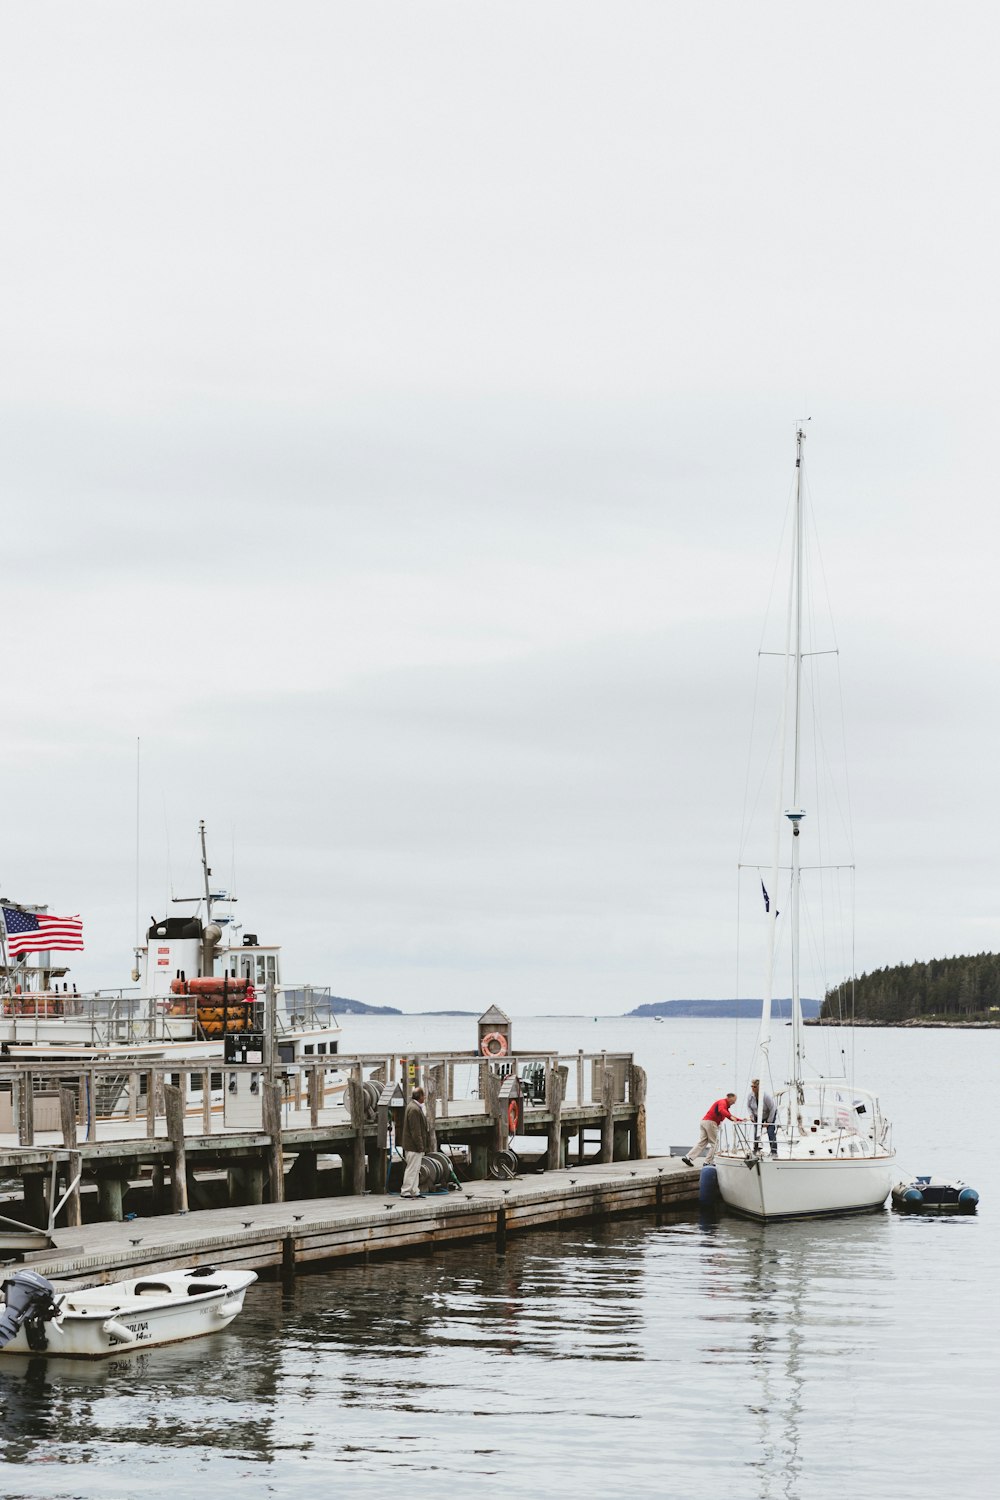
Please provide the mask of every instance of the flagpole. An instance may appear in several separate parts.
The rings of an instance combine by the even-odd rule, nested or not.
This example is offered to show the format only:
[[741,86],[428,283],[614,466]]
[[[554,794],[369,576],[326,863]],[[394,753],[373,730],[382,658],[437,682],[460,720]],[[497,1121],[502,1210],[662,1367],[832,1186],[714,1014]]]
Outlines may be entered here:
[[9,994],[13,995],[13,977],[11,973],[10,959],[8,947],[8,937],[5,918],[5,908],[0,903],[0,954],[2,958],[4,973],[4,982]]

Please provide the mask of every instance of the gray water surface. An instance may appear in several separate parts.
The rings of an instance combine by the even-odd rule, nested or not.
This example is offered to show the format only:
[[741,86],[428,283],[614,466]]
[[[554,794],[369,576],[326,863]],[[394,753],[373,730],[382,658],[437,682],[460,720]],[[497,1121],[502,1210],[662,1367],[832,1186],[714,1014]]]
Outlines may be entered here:
[[[976,1218],[905,1218],[889,1212],[859,1219],[761,1227],[730,1218],[645,1220],[512,1237],[503,1256],[488,1244],[360,1266],[339,1266],[301,1277],[287,1293],[276,1282],[257,1285],[230,1331],[188,1346],[143,1352],[103,1366],[7,1358],[0,1367],[5,1496],[96,1499],[132,1495],[434,1496],[439,1500],[503,1491],[521,1496],[578,1496],[582,1491],[687,1497],[710,1492],[770,1499],[992,1495],[1000,1448],[991,1411],[998,1370],[996,1203],[1000,1186],[985,1119],[976,1131],[972,1105],[988,1099],[1000,1054],[1000,1038],[991,1033],[865,1032],[857,1081],[877,1084],[895,1120],[901,1159],[914,1170],[958,1169],[984,1196]],[[630,1047],[651,1072],[651,1142],[661,1148],[692,1133],[699,1115],[732,1074],[731,1022],[598,1022],[517,1022],[529,1045]],[[374,1045],[370,1033],[399,1035],[400,1022],[369,1022],[358,1047]]]

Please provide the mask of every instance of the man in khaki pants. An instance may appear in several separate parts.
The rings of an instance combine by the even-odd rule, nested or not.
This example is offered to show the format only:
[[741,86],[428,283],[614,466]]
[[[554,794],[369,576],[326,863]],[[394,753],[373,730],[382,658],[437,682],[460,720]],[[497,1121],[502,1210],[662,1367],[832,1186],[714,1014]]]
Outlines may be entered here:
[[424,1090],[418,1087],[414,1091],[405,1109],[401,1142],[405,1163],[404,1177],[400,1197],[417,1199],[422,1196],[419,1189],[419,1178],[422,1159],[429,1146],[429,1131],[424,1106]]

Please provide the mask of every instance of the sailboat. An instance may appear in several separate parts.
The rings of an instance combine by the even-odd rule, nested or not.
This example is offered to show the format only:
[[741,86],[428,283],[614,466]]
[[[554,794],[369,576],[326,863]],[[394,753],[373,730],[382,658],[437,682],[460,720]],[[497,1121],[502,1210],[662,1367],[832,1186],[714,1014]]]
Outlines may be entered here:
[[[892,1187],[894,1154],[890,1126],[874,1093],[859,1089],[845,1077],[808,1077],[800,994],[800,936],[801,848],[807,811],[801,806],[803,661],[803,428],[796,432],[796,466],[788,617],[785,642],[785,732],[781,736],[778,795],[770,890],[777,895],[781,876],[790,870],[788,897],[791,976],[791,1024],[790,1075],[781,1088],[773,1086],[770,1050],[778,903],[764,894],[767,926],[767,970],[761,1021],[753,1068],[763,1105],[765,1093],[774,1097],[774,1122],[766,1121],[764,1107],[755,1109],[756,1119],[725,1123],[714,1159],[721,1198],[735,1212],[764,1221],[847,1214],[882,1208]],[[791,738],[791,767],[787,769],[785,738]],[[791,846],[787,860],[782,855],[785,842]]]

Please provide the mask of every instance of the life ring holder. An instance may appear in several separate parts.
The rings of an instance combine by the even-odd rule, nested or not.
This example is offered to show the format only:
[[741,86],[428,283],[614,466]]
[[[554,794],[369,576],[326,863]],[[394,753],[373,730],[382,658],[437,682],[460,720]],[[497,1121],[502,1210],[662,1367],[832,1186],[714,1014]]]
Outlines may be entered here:
[[480,1046],[482,1055],[489,1058],[496,1058],[505,1056],[508,1051],[508,1043],[506,1038],[502,1033],[494,1031],[483,1036]]

